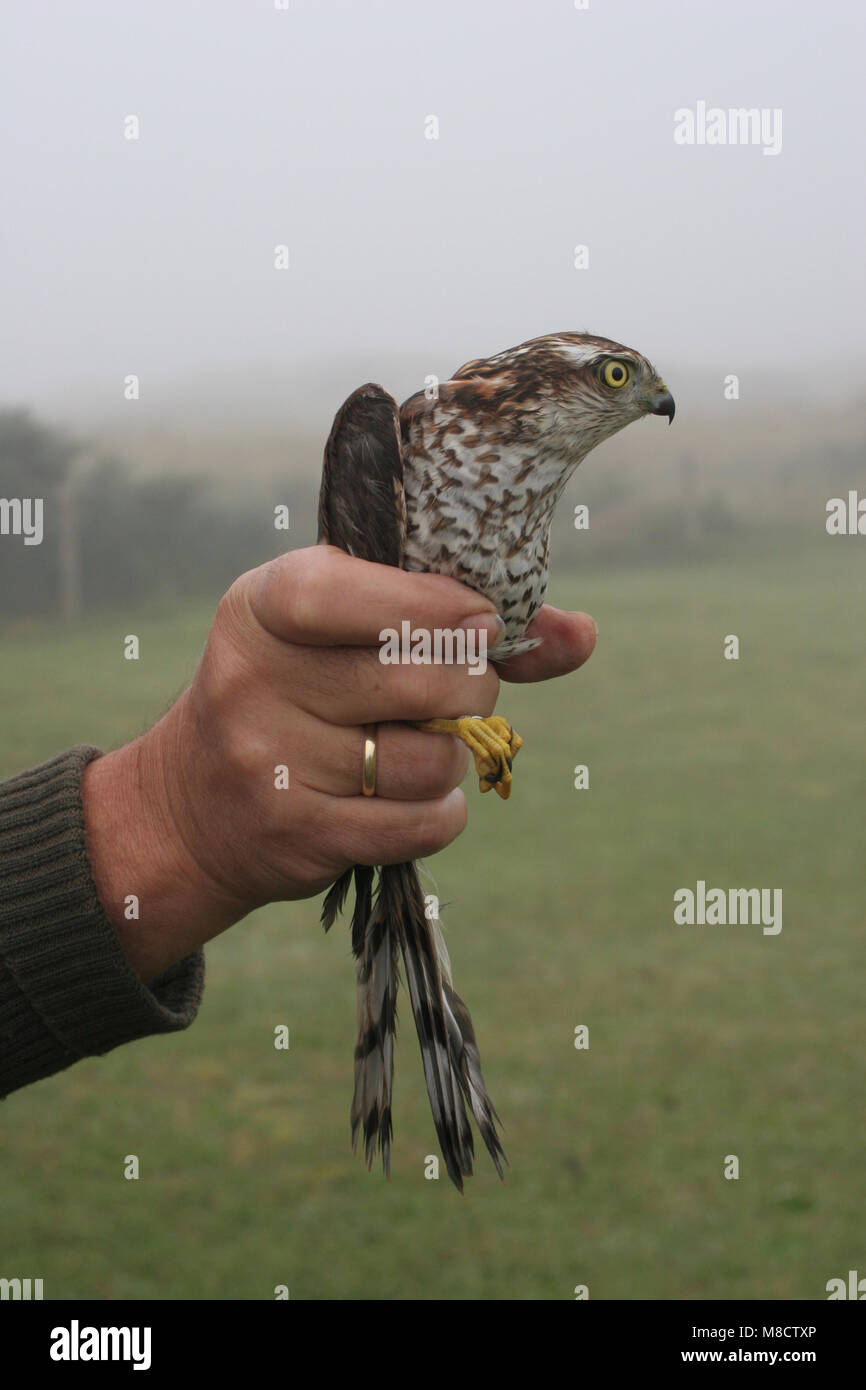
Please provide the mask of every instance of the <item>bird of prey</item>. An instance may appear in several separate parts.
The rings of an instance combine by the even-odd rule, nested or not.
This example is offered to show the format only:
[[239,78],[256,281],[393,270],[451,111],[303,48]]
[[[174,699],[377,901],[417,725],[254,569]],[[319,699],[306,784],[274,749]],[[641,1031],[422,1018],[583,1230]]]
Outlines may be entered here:
[[[674,418],[674,398],[647,359],[635,350],[590,334],[563,332],[539,337],[490,357],[467,362],[435,390],[413,394],[401,407],[380,385],[358,387],[337,412],[325,449],[319,508],[319,540],[369,561],[451,576],[491,599],[505,624],[502,640],[489,654],[498,662],[536,645],[525,633],[546,595],[550,526],[556,504],[573,470],[594,447],[647,413]],[[450,964],[438,920],[429,917],[415,863],[379,867],[360,866],[348,871],[328,890],[321,918],[327,931],[344,905],[354,876],[355,899],[351,930],[358,982],[358,1035],[351,1120],[353,1148],[362,1128],[368,1169],[379,1148],[386,1174],[390,1172],[391,1104],[399,956],[403,963],[434,1122],[448,1174],[459,1190],[471,1172],[474,1148],[468,1105],[500,1177],[505,1156],[496,1126],[499,1119],[487,1093],[469,1010],[453,989]],[[509,796],[513,758],[521,742],[504,718],[432,719],[418,728],[460,736],[473,751],[482,789]]]

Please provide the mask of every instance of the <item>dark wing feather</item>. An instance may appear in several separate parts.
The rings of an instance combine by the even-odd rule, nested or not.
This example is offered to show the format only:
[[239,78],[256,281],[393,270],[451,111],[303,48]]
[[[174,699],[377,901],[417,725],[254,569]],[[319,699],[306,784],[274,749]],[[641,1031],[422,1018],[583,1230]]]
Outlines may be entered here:
[[338,411],[325,447],[318,517],[318,541],[335,545],[356,558],[399,567],[403,558],[406,524],[401,430],[397,402],[380,386],[369,383],[353,392]]

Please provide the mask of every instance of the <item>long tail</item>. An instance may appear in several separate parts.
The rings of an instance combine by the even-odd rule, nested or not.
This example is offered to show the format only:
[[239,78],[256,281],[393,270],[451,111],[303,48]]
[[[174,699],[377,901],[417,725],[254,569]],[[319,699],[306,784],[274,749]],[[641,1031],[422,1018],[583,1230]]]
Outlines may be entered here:
[[[449,1177],[462,1192],[464,1177],[473,1174],[474,1143],[466,1109],[467,1102],[501,1179],[506,1158],[496,1128],[499,1118],[489,1098],[481,1070],[479,1053],[469,1010],[452,987],[450,962],[437,920],[427,917],[425,898],[414,863],[381,867],[375,901],[372,897],[373,869],[359,867],[354,870],[356,894],[352,925],[352,947],[358,962],[358,1040],[355,1052],[355,1089],[351,1112],[353,1147],[363,1123],[367,1166],[371,1168],[377,1147],[381,1149],[385,1173],[389,1173],[394,1032],[396,1027],[397,951],[401,953],[420,1046],[426,1083],[437,1134]],[[334,884],[325,899],[321,921],[327,931],[344,905],[352,879],[351,870]]]

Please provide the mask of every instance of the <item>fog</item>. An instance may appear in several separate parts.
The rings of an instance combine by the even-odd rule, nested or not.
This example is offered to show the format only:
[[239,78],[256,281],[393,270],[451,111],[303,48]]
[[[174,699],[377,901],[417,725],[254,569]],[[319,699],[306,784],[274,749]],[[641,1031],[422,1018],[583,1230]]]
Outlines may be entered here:
[[[729,0],[724,6],[659,0],[524,3],[446,0],[436,3],[205,3],[78,2],[3,6],[3,317],[0,405],[25,405],[56,420],[106,422],[125,428],[270,421],[316,435],[352,386],[372,377],[404,396],[429,372],[444,376],[461,362],[551,330],[587,328],[639,348],[664,371],[682,408],[722,407],[724,378],[739,375],[742,403],[847,404],[863,400],[863,24],[860,5]],[[677,144],[675,112],[699,107],[778,112],[777,150],[758,143]],[[140,380],[140,400],[124,401],[124,378]],[[288,247],[288,269],[274,268],[277,246]],[[575,269],[575,246],[586,246],[587,268]]]

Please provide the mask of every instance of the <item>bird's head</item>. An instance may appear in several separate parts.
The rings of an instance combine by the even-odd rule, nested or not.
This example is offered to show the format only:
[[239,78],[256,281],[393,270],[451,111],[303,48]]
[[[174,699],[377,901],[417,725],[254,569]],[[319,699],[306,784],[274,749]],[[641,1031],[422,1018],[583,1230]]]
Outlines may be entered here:
[[666,416],[671,423],[676,409],[672,395],[650,362],[636,350],[607,339],[588,334],[565,332],[539,337],[491,357],[467,363],[455,373],[451,384],[459,390],[465,381],[468,399],[481,403],[507,431],[510,422],[524,435],[543,436],[547,450],[554,450],[573,467],[594,447],[627,425],[647,414]]
[[584,334],[564,333],[537,340],[538,345],[546,343],[562,365],[562,383],[567,387],[562,397],[558,388],[557,396],[563,409],[568,410],[571,399],[578,416],[594,415],[601,422],[610,421],[614,431],[646,414],[664,415],[671,424],[676,410],[672,395],[652,364],[638,351],[606,339]]

